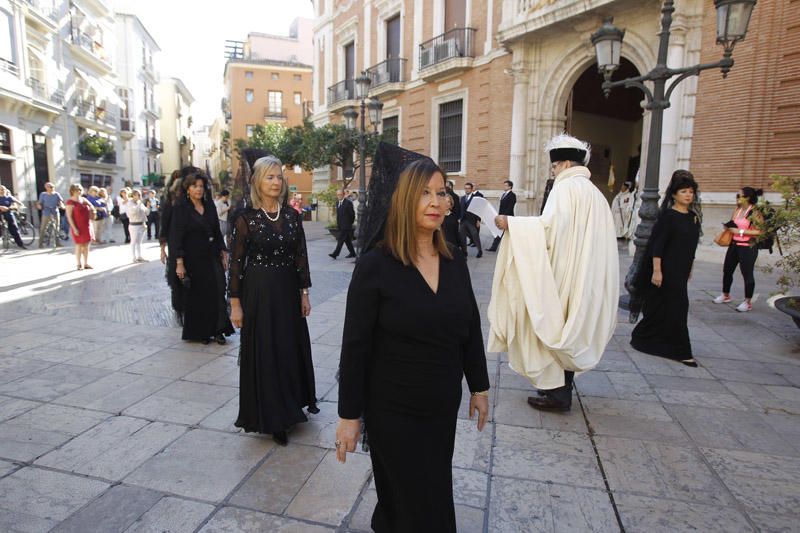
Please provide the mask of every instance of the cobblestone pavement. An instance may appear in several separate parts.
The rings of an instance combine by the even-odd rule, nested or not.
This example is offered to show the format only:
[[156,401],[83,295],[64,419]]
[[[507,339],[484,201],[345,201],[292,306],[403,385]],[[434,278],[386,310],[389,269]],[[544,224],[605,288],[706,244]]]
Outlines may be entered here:
[[[242,434],[232,426],[238,407],[237,335],[225,346],[184,343],[173,321],[155,244],[145,244],[146,264],[128,265],[128,247],[112,244],[92,251],[93,271],[75,272],[70,252],[8,252],[0,260],[0,531],[150,532],[366,531],[376,498],[367,455],[359,454],[338,466],[333,451],[337,389],[335,381],[347,283],[354,263],[326,257],[334,244],[319,224],[308,224],[313,308],[310,324],[321,413],[292,430],[288,448],[275,447],[269,438]],[[667,531],[797,531],[800,512],[800,336],[790,320],[759,301],[751,314],[737,314],[732,306],[710,304],[719,282],[721,255],[709,248],[701,254],[691,286],[691,332],[700,368],[694,369],[634,352],[627,343],[631,327],[624,316],[599,368],[578,377],[572,413],[541,414],[526,405],[531,386],[508,369],[503,354],[489,354],[492,418],[483,433],[477,433],[462,407],[454,459],[454,481],[459,531]],[[490,295],[493,256],[469,260],[474,288],[484,314]],[[759,273],[759,290],[768,294],[770,282]]]

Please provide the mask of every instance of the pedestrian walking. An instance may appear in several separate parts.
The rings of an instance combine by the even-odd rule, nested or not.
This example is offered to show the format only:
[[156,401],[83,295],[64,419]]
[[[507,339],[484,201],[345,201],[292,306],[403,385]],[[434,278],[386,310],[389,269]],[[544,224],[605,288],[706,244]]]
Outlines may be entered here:
[[41,215],[39,237],[39,248],[43,248],[46,230],[51,221],[54,220],[56,229],[55,234],[51,237],[56,240],[56,248],[61,246],[58,234],[58,230],[61,224],[59,210],[64,208],[64,204],[62,196],[55,190],[54,185],[49,181],[44,184],[45,190],[40,193],[37,203],[37,209],[41,210]]
[[344,190],[340,189],[336,191],[337,200],[336,207],[336,217],[338,233],[336,249],[328,256],[336,260],[344,244],[347,248],[349,253],[345,258],[354,258],[356,256],[352,241],[353,227],[355,220],[355,210],[352,202],[345,194]]
[[228,316],[225,295],[225,270],[227,266],[227,256],[211,194],[209,178],[200,170],[193,167],[184,172],[182,184],[184,195],[173,208],[169,239],[169,254],[175,257],[177,278],[182,281],[185,291],[183,304],[184,314],[182,339],[198,341],[207,344],[213,339],[219,344],[226,344],[225,337],[234,333]]
[[[461,240],[466,243],[470,240],[470,246],[477,246],[477,250],[476,258],[481,258],[483,254],[479,233],[480,219],[477,215],[468,211],[469,205],[474,197],[483,197],[483,194],[476,190],[473,183],[467,182],[464,186],[464,196],[460,198],[461,204],[460,209],[461,215],[460,226]],[[463,251],[464,255],[468,255],[466,246]]]
[[346,453],[355,451],[363,415],[378,498],[371,524],[374,531],[410,532],[415,531],[456,532],[452,482],[452,469],[457,417],[462,396],[462,380],[465,376],[470,392],[469,413],[478,412],[477,430],[483,429],[488,413],[488,377],[479,313],[464,257],[451,252],[440,230],[446,209],[444,172],[427,157],[410,163],[402,172],[391,200],[383,243],[359,257],[348,291],[340,365],[339,416],[335,445],[339,462],[346,462]]
[[0,211],[6,223],[9,232],[18,247],[22,249],[27,249],[20,236],[15,214],[23,204],[11,194],[10,190],[4,186],[0,186]]
[[612,214],[606,198],[591,181],[591,173],[587,167],[591,152],[588,144],[567,134],[560,134],[547,144],[554,183],[543,213],[540,217],[497,216],[495,222],[510,242],[500,248],[488,313],[491,325],[488,349],[493,352],[508,352],[511,369],[528,378],[540,391],[538,396],[528,397],[528,403],[535,409],[549,411],[567,411],[571,408],[574,373],[589,370],[598,364],[616,327],[619,290],[619,261]]
[[95,209],[95,215],[92,220],[93,240],[93,244],[105,244],[103,237],[105,231],[105,227],[109,214],[105,201],[99,195],[100,188],[96,186],[90,186],[87,191],[86,198]]
[[119,218],[123,228],[125,239],[125,244],[130,243],[131,239],[128,216],[126,211],[126,207],[131,189],[127,187],[123,187],[120,191],[115,203],[115,207],[117,208],[117,214],[113,215]]
[[765,220],[757,208],[758,198],[763,195],[763,190],[750,187],[744,187],[736,194],[737,206],[732,215],[731,220],[724,225],[733,235],[724,260],[723,273],[722,293],[712,301],[717,304],[727,303],[731,302],[730,292],[733,281],[733,275],[738,265],[744,280],[745,298],[735,309],[740,312],[748,312],[752,310],[752,299],[754,294],[755,282],[754,272],[758,254],[758,238],[762,233],[757,226]]
[[459,222],[456,214],[454,211],[454,199],[448,194],[446,201],[447,210],[442,225],[442,230],[446,241],[454,247],[460,252],[465,249],[465,246],[459,230]]
[[148,211],[146,224],[147,226],[147,240],[151,240],[154,234],[158,239],[160,226],[160,200],[157,198],[155,190],[150,190],[144,202],[144,204]]
[[644,296],[642,311],[643,317],[633,330],[630,343],[632,347],[641,352],[678,361],[688,366],[697,367],[692,352],[687,322],[689,305],[688,287],[700,234],[700,218],[696,203],[698,186],[691,172],[684,170],[676,170],[673,175],[661,207],[660,214],[652,232],[635,286]]
[[[161,263],[165,265],[165,277],[171,293],[171,305],[181,326],[183,326],[184,293],[183,284],[176,274],[176,260],[174,254],[168,253],[168,242],[174,206],[185,196],[182,186],[182,170],[174,170],[164,188],[160,206],[161,210],[160,217],[161,222],[159,235],[160,255]],[[195,167],[186,167],[184,171],[196,171]]]
[[224,239],[228,236],[228,215],[230,208],[230,201],[229,203],[230,193],[227,189],[223,189],[217,196],[214,203],[219,221],[220,229]]
[[[513,189],[513,182],[509,180],[505,180],[503,184],[504,191],[500,199],[498,215],[513,216],[516,203],[516,196],[512,189]],[[492,252],[496,252],[501,241],[502,236],[500,237],[495,237],[493,243],[487,250]]]
[[70,197],[66,203],[66,217],[69,223],[73,240],[75,244],[75,255],[77,263],[77,270],[92,269],[93,267],[88,264],[88,259],[92,238],[90,224],[94,208],[88,200],[83,197],[83,187],[78,183],[70,185],[69,191]]
[[98,195],[99,202],[105,209],[105,216],[103,219],[102,230],[101,235],[96,237],[99,241],[112,243],[116,242],[111,238],[111,233],[113,221],[111,214],[111,210],[113,207],[109,194],[106,188],[99,188]]
[[611,208],[614,220],[617,239],[629,239],[633,236],[631,229],[633,226],[633,219],[634,213],[633,211],[635,199],[634,195],[631,191],[632,186],[631,182],[624,182],[620,191],[613,199]]
[[125,210],[128,220],[132,258],[133,263],[147,262],[142,256],[141,246],[144,239],[145,227],[149,211],[142,200],[142,195],[141,191],[137,189],[130,190],[125,206]]
[[447,192],[450,197],[452,201],[452,206],[451,210],[455,216],[456,220],[460,221],[461,217],[461,203],[459,195],[454,191],[455,186],[455,182],[452,180],[447,180],[446,185]]
[[251,205],[236,219],[233,232],[229,290],[231,306],[231,323],[241,329],[240,360],[240,391],[239,412],[235,425],[247,431],[270,434],[277,443],[287,445],[288,431],[296,424],[308,421],[302,409],[307,407],[309,413],[317,413],[314,373],[310,339],[306,319],[311,311],[309,292],[311,282],[302,215],[287,204],[288,185],[282,171],[282,162],[270,155],[256,161],[250,186]]

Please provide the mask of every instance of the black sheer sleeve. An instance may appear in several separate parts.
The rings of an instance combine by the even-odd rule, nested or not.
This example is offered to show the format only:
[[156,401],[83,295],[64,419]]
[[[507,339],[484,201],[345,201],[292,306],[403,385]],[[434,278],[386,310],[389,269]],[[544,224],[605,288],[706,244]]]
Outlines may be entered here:
[[669,241],[670,233],[672,222],[669,211],[667,211],[660,216],[655,224],[650,238],[652,242],[652,258],[662,258],[666,247]]
[[312,286],[311,282],[307,248],[306,239],[302,223],[302,215],[296,214],[297,225],[298,229],[298,237],[297,248],[295,258],[296,271],[297,273],[299,288],[308,288]]
[[463,346],[463,352],[464,356],[463,365],[464,372],[470,392],[482,392],[490,388],[483,337],[482,335],[480,313],[472,288],[469,272],[463,259],[457,256],[454,260],[459,261],[463,264],[463,271],[465,278],[464,285],[470,294],[472,313],[469,328],[469,337]]
[[171,220],[172,219],[173,207],[171,202],[165,201],[161,203],[160,216],[160,232],[158,237],[160,244],[166,244],[168,243]]
[[172,211],[169,229],[168,245],[170,256],[176,259],[184,257],[184,252],[183,243],[186,230],[186,226],[188,221],[186,209],[181,208],[181,206],[175,206]]
[[208,220],[212,230],[212,234],[217,251],[229,251],[222,235],[219,220],[216,214],[216,206],[211,202],[206,202],[204,206],[204,214],[208,214]]
[[367,367],[373,351],[373,337],[378,319],[380,299],[379,279],[381,252],[376,249],[360,258],[354,270],[348,291],[345,319],[339,369],[339,391],[338,412],[340,417],[346,419],[357,419],[364,413]]
[[249,239],[249,230],[246,217],[244,215],[240,215],[235,222],[232,234],[232,254],[230,262],[228,290],[230,298],[240,298],[241,290],[241,283],[243,277]]

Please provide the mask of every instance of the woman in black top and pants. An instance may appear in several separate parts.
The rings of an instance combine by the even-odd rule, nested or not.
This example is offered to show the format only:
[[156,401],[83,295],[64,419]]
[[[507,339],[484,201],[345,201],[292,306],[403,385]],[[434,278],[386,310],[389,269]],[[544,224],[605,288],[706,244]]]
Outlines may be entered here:
[[227,260],[226,252],[219,226],[215,207],[208,196],[210,190],[208,177],[198,169],[184,176],[182,184],[184,195],[173,208],[170,222],[169,255],[175,258],[177,278],[184,284],[184,314],[182,340],[198,340],[206,344],[213,338],[220,344],[226,344],[225,336],[235,333],[228,317],[225,296],[225,271]]
[[384,242],[358,259],[349,288],[340,364],[339,406],[340,421],[337,430],[337,457],[344,463],[347,452],[354,452],[359,433],[359,417],[364,416],[378,498],[371,525],[376,532],[456,531],[452,486],[452,466],[457,416],[462,397],[462,379],[465,375],[471,392],[470,413],[479,412],[478,429],[482,429],[487,416],[489,383],[479,315],[464,257],[446,244],[440,228],[447,204],[443,172],[429,158],[412,162],[400,177],[389,212]]

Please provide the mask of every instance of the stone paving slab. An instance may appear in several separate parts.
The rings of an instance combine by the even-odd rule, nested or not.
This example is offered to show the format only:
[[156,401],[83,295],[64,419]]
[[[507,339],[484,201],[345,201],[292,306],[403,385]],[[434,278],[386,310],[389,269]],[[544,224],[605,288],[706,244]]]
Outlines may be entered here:
[[[333,242],[314,224],[308,226],[313,309],[309,324],[321,412],[291,431],[289,447],[275,447],[270,438],[243,434],[233,424],[238,412],[238,334],[224,346],[182,342],[162,283],[140,283],[164,277],[155,243],[144,243],[145,265],[128,265],[127,247],[102,246],[92,250],[93,272],[74,272],[70,253],[16,252],[12,263],[0,253],[0,334],[10,341],[0,353],[0,531],[246,531],[367,531],[376,499],[369,459],[361,450],[340,466],[333,457],[338,387],[335,380],[348,282],[354,262],[328,259]],[[721,255],[703,250],[690,287],[690,333],[700,367],[695,369],[636,352],[628,345],[632,327],[623,313],[603,359],[595,370],[578,376],[570,413],[541,413],[526,405],[534,388],[508,368],[506,354],[487,353],[491,384],[489,422],[481,434],[467,415],[468,393],[464,392],[457,427],[453,480],[458,532],[579,531],[795,531],[800,520],[800,471],[800,334],[791,322],[759,301],[747,315],[709,301],[718,291]],[[479,308],[485,317],[494,265],[492,254],[468,260]],[[758,273],[758,289],[767,292],[767,280]]]

